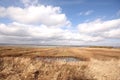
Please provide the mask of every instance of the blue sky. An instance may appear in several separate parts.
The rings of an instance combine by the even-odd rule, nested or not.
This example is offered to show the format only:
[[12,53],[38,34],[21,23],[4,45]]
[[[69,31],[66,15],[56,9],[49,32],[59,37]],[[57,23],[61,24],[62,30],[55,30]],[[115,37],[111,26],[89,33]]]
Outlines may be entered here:
[[[87,20],[93,20],[97,18],[103,18],[104,20],[115,19],[120,17],[116,16],[116,14],[120,9],[120,0],[41,0],[42,3],[47,5],[48,3],[48,5],[59,6],[63,9],[62,10],[73,23],[73,25],[76,25]],[[89,15],[88,16],[82,15],[78,15],[82,12],[84,12],[84,13],[90,10],[94,11]]]
[[109,45],[120,46],[120,5],[120,0],[0,0],[0,42],[3,43],[24,44],[54,44],[79,45]]
[[[69,20],[70,19],[73,23],[73,25],[76,25],[87,20],[93,20],[97,18],[101,18],[105,20],[114,19],[119,18],[120,16],[116,16],[116,14],[120,9],[120,0],[39,0],[38,2],[41,4],[48,5],[57,6],[61,7],[63,13],[65,13]],[[11,6],[19,6],[23,7],[24,6],[21,2],[20,0],[1,0],[0,2],[0,6],[8,7]],[[92,14],[88,15],[89,16],[81,15],[79,14],[82,12],[86,12],[88,11],[91,10],[93,11]]]

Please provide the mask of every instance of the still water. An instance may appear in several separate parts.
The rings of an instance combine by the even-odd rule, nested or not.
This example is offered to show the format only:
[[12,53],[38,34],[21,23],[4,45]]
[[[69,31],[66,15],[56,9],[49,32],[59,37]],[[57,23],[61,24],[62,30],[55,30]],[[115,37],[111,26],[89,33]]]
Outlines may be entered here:
[[58,61],[71,62],[82,61],[78,58],[72,57],[36,57],[37,60],[48,61],[46,62]]

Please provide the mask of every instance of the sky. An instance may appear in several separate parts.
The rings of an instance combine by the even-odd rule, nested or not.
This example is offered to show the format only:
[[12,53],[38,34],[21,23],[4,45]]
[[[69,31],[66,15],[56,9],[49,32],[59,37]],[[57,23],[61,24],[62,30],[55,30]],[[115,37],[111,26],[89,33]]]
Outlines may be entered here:
[[108,46],[120,46],[120,0],[0,0],[0,44],[28,44],[49,45],[89,45]]

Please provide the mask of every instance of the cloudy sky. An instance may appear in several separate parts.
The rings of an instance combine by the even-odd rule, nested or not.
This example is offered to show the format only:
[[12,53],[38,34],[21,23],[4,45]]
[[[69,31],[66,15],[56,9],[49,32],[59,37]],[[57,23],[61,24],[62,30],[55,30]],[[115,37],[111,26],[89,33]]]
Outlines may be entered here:
[[0,0],[0,43],[11,44],[34,44],[63,45],[105,45],[120,46],[120,0]]

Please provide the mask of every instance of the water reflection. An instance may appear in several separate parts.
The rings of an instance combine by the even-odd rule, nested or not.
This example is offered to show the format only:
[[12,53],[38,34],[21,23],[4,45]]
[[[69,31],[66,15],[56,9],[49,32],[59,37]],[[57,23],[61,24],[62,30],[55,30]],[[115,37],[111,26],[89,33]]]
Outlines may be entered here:
[[71,62],[81,61],[80,60],[79,58],[71,57],[36,57],[36,60],[47,61],[47,62],[58,61]]

